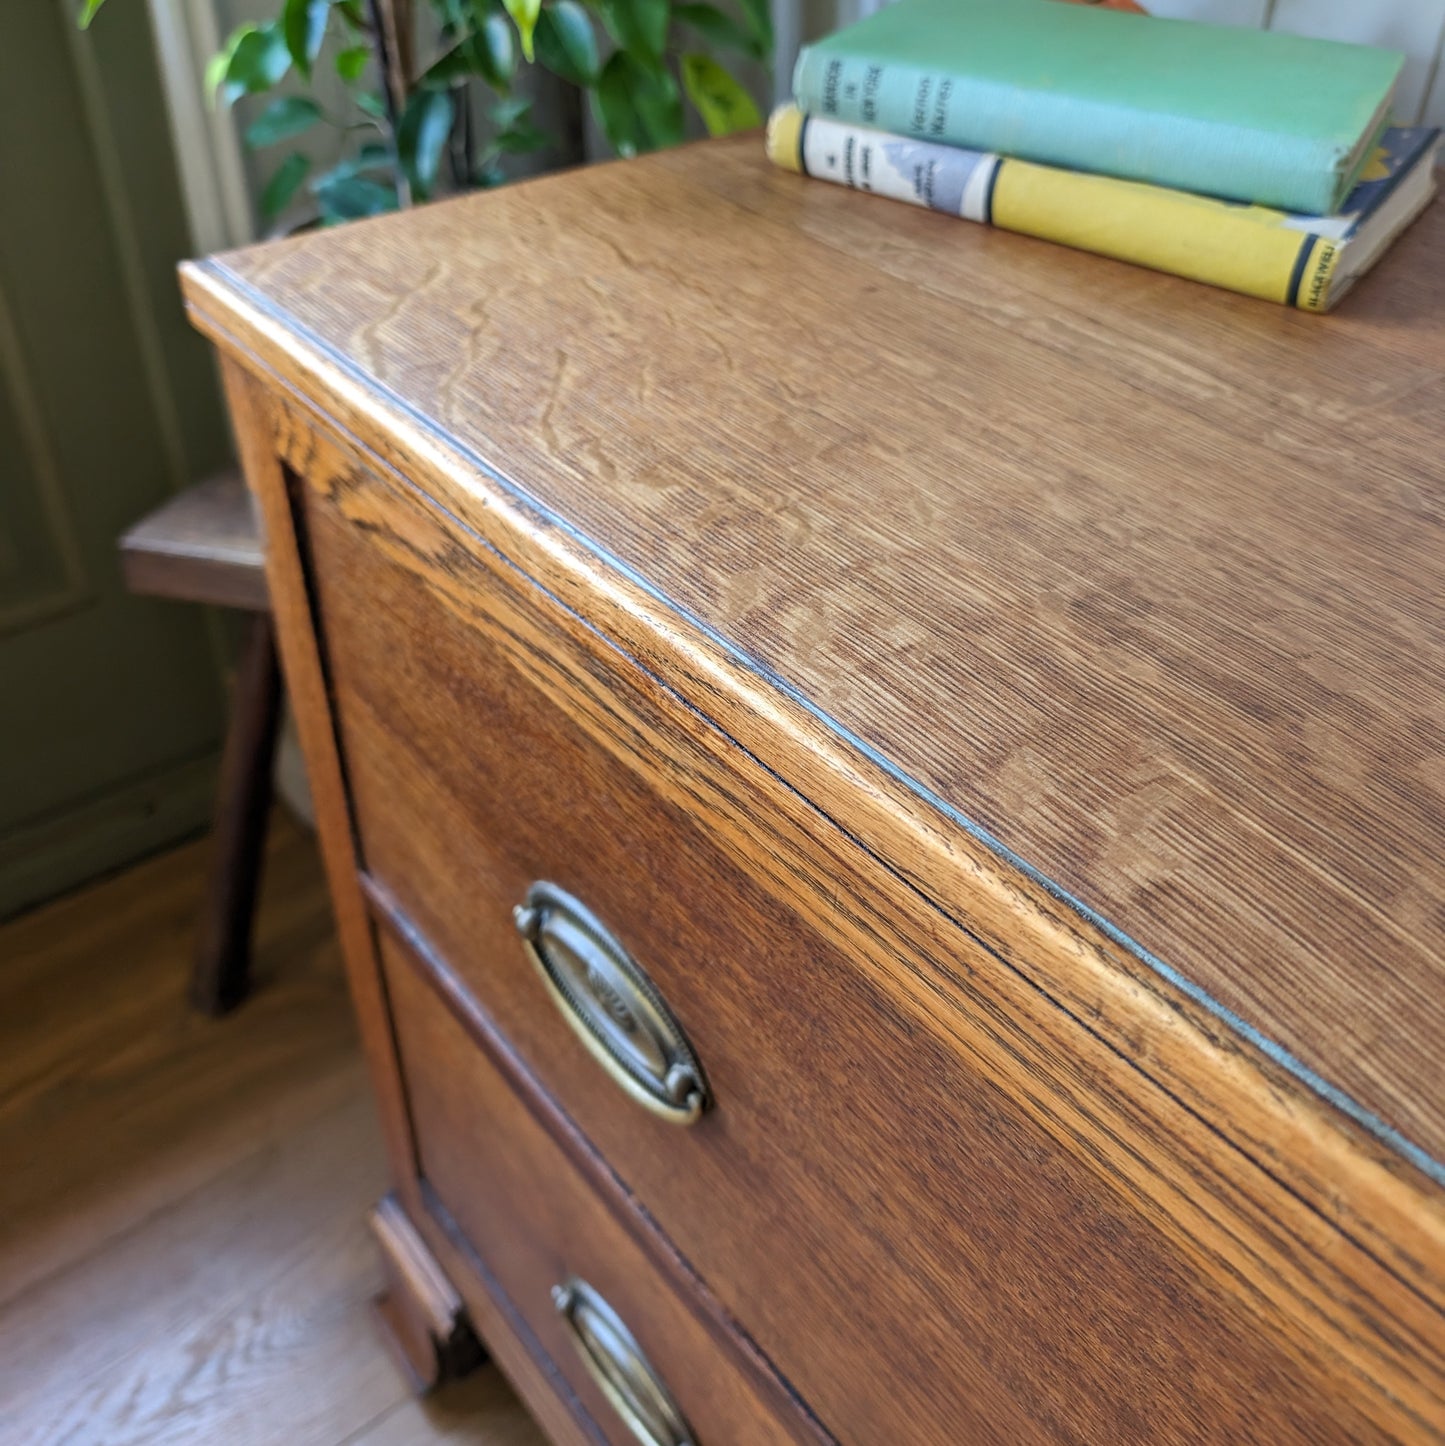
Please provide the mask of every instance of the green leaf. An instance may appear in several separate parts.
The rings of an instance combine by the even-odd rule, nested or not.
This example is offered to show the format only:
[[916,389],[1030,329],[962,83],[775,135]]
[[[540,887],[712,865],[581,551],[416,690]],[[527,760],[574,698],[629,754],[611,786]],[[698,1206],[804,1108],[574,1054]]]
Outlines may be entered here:
[[621,48],[638,58],[660,63],[665,50],[670,14],[669,0],[597,0],[598,7],[608,30]]
[[394,157],[390,148],[381,142],[370,142],[363,146],[353,155],[345,158],[316,179],[312,184],[313,191],[334,179],[350,177],[369,172],[384,172],[390,174],[394,169]]
[[273,218],[282,212],[290,202],[310,169],[311,162],[306,156],[298,152],[291,152],[280,165],[267,183],[260,197],[260,207],[266,218]]
[[657,148],[679,144],[685,136],[682,99],[674,77],[666,70],[654,71],[645,66],[636,66],[632,81],[632,101],[649,134],[649,148]]
[[533,124],[526,123],[498,134],[491,143],[497,152],[508,154],[519,154],[535,152],[551,144],[553,138]]
[[619,156],[629,156],[679,142],[684,134],[682,104],[676,84],[669,72],[652,69],[625,51],[617,51],[604,66],[593,94],[594,109],[605,133]]
[[245,131],[246,145],[257,149],[272,145],[301,133],[308,129],[321,118],[320,108],[314,101],[301,97],[288,96],[279,98],[270,103],[262,113]]
[[770,0],[738,0],[739,7],[743,14],[752,33],[756,37],[761,48],[761,56],[765,59],[772,55],[774,44],[774,33],[770,10]]
[[312,188],[325,221],[330,224],[396,210],[398,205],[395,187],[362,176],[350,175],[328,178],[316,184]]
[[533,102],[530,98],[511,96],[499,100],[490,107],[489,115],[494,125],[500,130],[512,128],[531,111]]
[[482,63],[479,68],[481,74],[495,89],[504,90],[509,86],[518,65],[511,31],[500,14],[491,14],[472,38]]
[[425,200],[436,181],[443,149],[450,134],[454,116],[453,98],[447,90],[421,89],[414,92],[408,102],[397,128],[397,148],[399,160],[417,200]]
[[505,8],[516,26],[521,42],[523,54],[529,63],[535,59],[534,50],[534,35],[541,9],[541,0],[504,0]]
[[475,73],[475,66],[469,49],[472,37],[468,37],[442,54],[420,77],[417,84],[434,89],[446,88]]
[[278,26],[273,23],[263,27],[243,26],[233,39],[234,45],[224,77],[224,85],[230,93],[259,93],[269,90],[284,77],[291,64],[289,50]]
[[480,29],[468,35],[433,64],[422,76],[421,84],[434,88],[451,85],[472,75],[481,75],[494,89],[506,91],[516,70],[516,55],[510,26],[501,14],[493,14],[486,19]]
[[84,0],[78,18],[79,29],[87,29],[104,2],[104,0]]
[[245,36],[257,28],[248,24],[239,27],[232,32],[222,50],[213,55],[207,64],[205,72],[205,85],[212,104],[232,104],[243,92],[243,88],[237,83],[228,81],[227,77],[236,52]]
[[701,3],[673,4],[672,11],[674,18],[687,24],[706,39],[721,47],[735,50],[756,59],[762,58],[762,47],[757,37],[745,30],[733,19],[711,4]]
[[537,27],[535,45],[537,58],[544,67],[571,84],[588,87],[596,83],[599,66],[597,43],[590,18],[578,0],[559,0],[543,10]]
[[331,7],[328,0],[285,0],[281,21],[283,35],[290,59],[305,78],[310,78],[313,62],[319,53],[324,37]]
[[365,33],[369,28],[369,24],[362,5],[361,0],[336,0],[335,7],[351,29],[359,33]]
[[[222,89],[229,66],[231,57],[229,51],[223,50],[214,54],[207,63],[204,75],[204,83],[206,92],[213,106],[221,97]],[[233,101],[236,95],[227,93],[223,98],[228,102]]]
[[371,49],[366,45],[358,45],[345,48],[338,52],[335,59],[335,66],[338,76],[347,83],[353,83],[359,80],[364,73],[371,59]]
[[722,136],[759,126],[762,120],[758,107],[751,96],[728,71],[709,57],[701,54],[688,54],[682,57],[681,66],[684,87],[712,136]]
[[594,113],[609,142],[620,157],[630,157],[647,148],[647,137],[632,102],[626,67],[628,57],[620,50],[612,56],[601,72],[597,85],[592,94]]
[[387,120],[387,112],[384,98],[379,92],[371,91],[358,92],[355,98],[358,106],[362,111],[376,119],[381,120]]

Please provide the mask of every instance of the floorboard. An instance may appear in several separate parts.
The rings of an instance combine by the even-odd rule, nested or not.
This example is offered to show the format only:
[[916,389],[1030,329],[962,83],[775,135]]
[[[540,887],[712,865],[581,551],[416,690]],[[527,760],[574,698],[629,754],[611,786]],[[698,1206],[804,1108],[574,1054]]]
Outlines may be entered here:
[[8,1446],[172,1446],[223,1441],[231,1446],[425,1446],[542,1446],[543,1439],[492,1367],[422,1403],[411,1398],[375,1335],[366,1304],[380,1280],[364,1214],[385,1187],[381,1144],[353,1031],[319,863],[310,835],[282,815],[272,829],[258,930],[255,996],[226,1020],[205,1020],[186,1007],[185,986],[206,846],[192,843],[0,927],[0,1436]]

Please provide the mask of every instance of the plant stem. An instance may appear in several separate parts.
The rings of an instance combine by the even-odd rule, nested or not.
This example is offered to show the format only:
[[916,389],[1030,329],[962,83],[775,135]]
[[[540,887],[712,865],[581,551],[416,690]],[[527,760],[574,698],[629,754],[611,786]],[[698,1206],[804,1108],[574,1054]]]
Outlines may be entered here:
[[465,126],[469,112],[469,100],[468,89],[465,84],[456,84],[449,89],[453,104],[453,115],[452,126],[447,139],[447,153],[448,165],[453,185],[458,188],[466,188],[470,183],[467,177],[466,142]]
[[[367,0],[376,41],[382,78],[383,95],[391,132],[389,140],[395,152],[395,138],[408,93],[409,15],[406,0]],[[409,183],[397,156],[395,168],[395,182],[399,206],[405,208],[412,204]]]

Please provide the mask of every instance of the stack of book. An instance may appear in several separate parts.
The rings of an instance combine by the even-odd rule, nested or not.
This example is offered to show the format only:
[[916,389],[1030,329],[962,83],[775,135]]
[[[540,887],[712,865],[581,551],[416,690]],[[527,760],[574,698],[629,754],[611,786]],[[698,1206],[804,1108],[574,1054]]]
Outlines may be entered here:
[[1439,130],[1390,127],[1390,110],[1404,56],[1385,50],[1284,34],[1157,18],[1119,8],[1062,4],[1055,0],[902,0],[802,51],[794,76],[795,104],[780,108],[769,123],[768,153],[781,167],[1315,312],[1329,310],[1430,201]]

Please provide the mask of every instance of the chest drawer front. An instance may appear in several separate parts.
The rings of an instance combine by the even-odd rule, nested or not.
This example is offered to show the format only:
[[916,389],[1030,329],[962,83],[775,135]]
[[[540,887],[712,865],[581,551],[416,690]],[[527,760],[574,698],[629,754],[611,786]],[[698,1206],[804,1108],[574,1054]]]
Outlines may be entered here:
[[465,1242],[584,1406],[601,1435],[620,1446],[716,1446],[745,1442],[768,1446],[824,1440],[756,1361],[746,1366],[721,1330],[706,1323],[665,1280],[636,1240],[591,1189],[562,1147],[538,1120],[494,1059],[469,1035],[394,942],[382,941],[383,960],[408,1095],[415,1120],[419,1170],[434,1200],[433,1209]]
[[[307,513],[335,703],[362,850],[379,896],[469,990],[733,1314],[841,1440],[1371,1439],[1351,1407],[1352,1384],[1305,1368],[1079,1158],[1038,1129],[1016,1083],[989,1078],[943,1020],[924,1021],[881,988],[837,943],[805,923],[699,822],[709,765],[682,734],[657,689],[503,565],[484,562],[415,504],[354,473],[343,489],[312,495]],[[696,1048],[716,1104],[691,1127],[656,1119],[610,1085],[559,1015],[520,946],[512,913],[539,879],[580,898],[634,955]],[[994,962],[960,932],[946,966],[964,973]],[[748,807],[708,791],[706,810]]]

